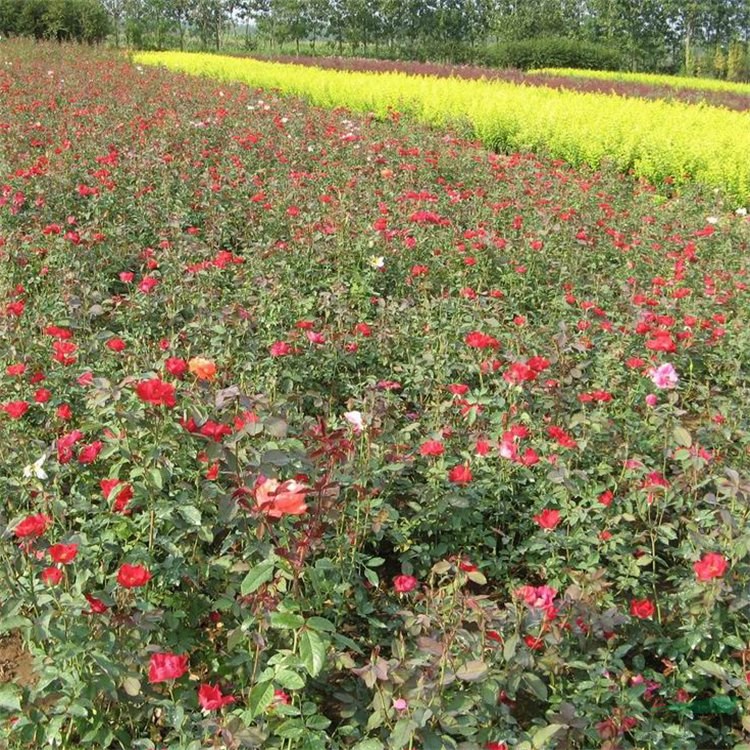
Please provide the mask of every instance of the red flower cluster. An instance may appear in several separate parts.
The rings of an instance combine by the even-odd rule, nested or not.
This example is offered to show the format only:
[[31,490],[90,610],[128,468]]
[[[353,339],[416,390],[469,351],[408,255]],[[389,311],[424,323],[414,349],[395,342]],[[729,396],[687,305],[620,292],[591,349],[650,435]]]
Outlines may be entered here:
[[117,575],[117,580],[118,584],[125,588],[133,588],[145,586],[152,577],[150,572],[145,566],[137,565],[123,564],[119,569]]
[[167,652],[159,652],[151,655],[150,659],[148,677],[150,683],[154,684],[170,680],[179,679],[187,672],[189,659],[188,655],[180,655]]
[[146,403],[158,406],[165,406],[172,409],[176,406],[175,389],[173,385],[164,381],[157,377],[143,381],[137,384],[136,388],[136,392],[139,398]]

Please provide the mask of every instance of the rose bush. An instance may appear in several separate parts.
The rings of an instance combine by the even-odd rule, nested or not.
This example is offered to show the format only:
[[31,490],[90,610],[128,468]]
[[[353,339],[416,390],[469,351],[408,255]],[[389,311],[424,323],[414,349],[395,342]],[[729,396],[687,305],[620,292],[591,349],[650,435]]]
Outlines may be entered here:
[[0,629],[22,635],[34,663],[33,679],[0,686],[0,736],[9,748],[358,748],[695,748],[747,747],[750,550],[748,455],[748,221],[735,205],[695,184],[671,195],[616,173],[587,171],[528,153],[496,154],[448,133],[425,131],[393,111],[385,121],[316,109],[266,91],[136,67],[104,51],[3,41],[0,51],[0,405],[0,531]]

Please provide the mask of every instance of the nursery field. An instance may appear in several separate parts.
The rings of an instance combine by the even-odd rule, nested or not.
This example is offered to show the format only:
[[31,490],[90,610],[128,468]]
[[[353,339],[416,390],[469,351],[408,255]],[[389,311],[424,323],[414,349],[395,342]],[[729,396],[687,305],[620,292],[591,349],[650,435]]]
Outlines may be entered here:
[[663,87],[667,87],[679,90],[734,93],[746,96],[750,95],[750,83],[697,77],[664,75],[645,73],[638,73],[585,70],[565,68],[543,68],[531,72],[540,75],[561,76],[575,78],[583,80],[642,84]]
[[274,89],[297,96],[316,105],[328,107],[345,106],[359,112],[385,116],[393,108],[432,126],[462,126],[487,147],[496,150],[543,150],[574,165],[587,165],[597,169],[607,163],[655,183],[697,181],[722,189],[742,202],[750,202],[750,161],[743,156],[750,152],[750,113],[688,103],[583,92],[539,86],[523,86],[500,80],[470,80],[409,75],[397,72],[371,73],[268,62],[254,59],[176,52],[141,52],[134,55],[136,63],[164,66],[173,70]]
[[306,56],[302,55],[251,55],[252,59],[328,69],[366,72],[400,72],[413,75],[463,78],[473,80],[498,80],[518,85],[537,86],[592,93],[600,93],[649,99],[662,99],[705,104],[741,111],[750,110],[750,84],[735,83],[711,79],[570,69],[543,69],[526,71],[469,65],[456,65],[409,61],[392,61],[367,58]]
[[738,196],[690,181],[670,185],[522,151],[493,152],[461,130],[429,129],[393,104],[360,114],[342,107],[324,109],[270,90],[138,64],[101,50],[0,42],[0,746],[15,750],[44,748],[388,750],[750,748],[750,298],[750,221]]

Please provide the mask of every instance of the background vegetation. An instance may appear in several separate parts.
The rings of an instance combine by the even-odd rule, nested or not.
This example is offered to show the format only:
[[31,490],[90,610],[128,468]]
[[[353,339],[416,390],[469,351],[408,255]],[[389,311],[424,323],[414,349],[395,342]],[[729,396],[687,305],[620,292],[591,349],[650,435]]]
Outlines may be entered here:
[[678,72],[747,81],[749,74],[750,0],[523,0],[277,0],[100,0],[48,0],[0,0],[0,34],[100,40],[107,33],[100,20],[102,7],[106,9],[114,43],[143,48],[214,49],[279,53],[285,51],[483,64],[522,68],[550,66]]

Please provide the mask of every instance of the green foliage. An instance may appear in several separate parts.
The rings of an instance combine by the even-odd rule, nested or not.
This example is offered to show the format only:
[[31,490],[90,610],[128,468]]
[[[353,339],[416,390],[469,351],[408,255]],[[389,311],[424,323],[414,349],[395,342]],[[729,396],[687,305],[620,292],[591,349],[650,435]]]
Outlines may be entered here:
[[485,64],[501,68],[516,68],[524,70],[549,67],[606,70],[619,70],[623,64],[623,56],[611,45],[599,44],[578,39],[554,37],[539,37],[509,42],[487,48],[482,54],[480,61]]
[[0,0],[0,35],[11,36],[15,35],[30,36],[39,39],[55,39],[59,41],[71,41],[93,43],[102,42],[110,32],[110,25],[107,13],[99,0]]

